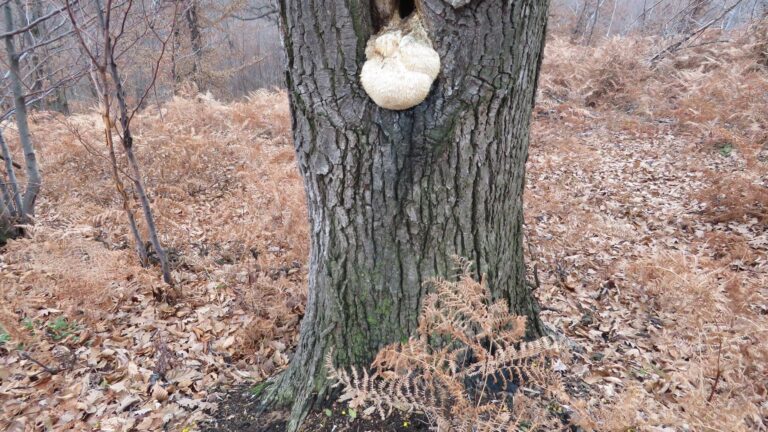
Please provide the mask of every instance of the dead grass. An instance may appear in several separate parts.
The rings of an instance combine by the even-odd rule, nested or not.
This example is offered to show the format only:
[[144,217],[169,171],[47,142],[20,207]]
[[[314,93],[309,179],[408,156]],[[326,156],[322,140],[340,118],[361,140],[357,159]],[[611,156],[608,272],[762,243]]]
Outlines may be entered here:
[[737,223],[750,223],[750,221],[765,225],[768,225],[768,188],[738,176],[720,178],[713,178],[711,186],[701,192],[697,198],[709,205],[704,211],[709,221],[716,224]]

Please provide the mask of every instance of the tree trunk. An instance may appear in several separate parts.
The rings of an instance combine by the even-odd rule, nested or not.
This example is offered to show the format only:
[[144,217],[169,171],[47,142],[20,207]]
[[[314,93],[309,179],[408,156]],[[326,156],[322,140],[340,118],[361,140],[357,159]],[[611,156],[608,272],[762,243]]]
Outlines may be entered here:
[[276,380],[268,401],[293,404],[289,430],[295,430],[317,397],[326,393],[324,354],[333,346],[337,364],[367,365],[383,345],[407,339],[415,331],[422,298],[426,289],[424,282],[434,276],[452,276],[455,256],[474,260],[477,278],[484,277],[494,299],[505,298],[512,312],[529,317],[530,336],[543,334],[536,303],[526,284],[523,257],[523,192],[530,119],[542,51],[549,2],[540,0],[422,0],[415,3],[442,62],[442,70],[427,99],[413,109],[396,112],[377,107],[361,88],[359,77],[368,38],[375,32],[371,1],[315,0],[311,6],[300,0],[280,0],[281,24],[287,57],[287,82],[293,119],[293,134],[299,168],[304,180],[312,229],[308,300],[298,348],[287,371]]
[[587,24],[586,23],[587,16],[588,0],[584,0],[578,16],[576,23],[573,28],[571,34],[571,42],[574,43],[583,37],[583,35],[586,31]]
[[2,134],[2,129],[0,129],[0,148],[6,168],[6,173],[8,177],[8,186],[11,188],[8,191],[8,197],[6,200],[6,206],[8,206],[11,217],[17,219],[21,217],[23,208],[22,197],[15,171],[14,163],[10,149],[5,140]]
[[163,281],[173,286],[173,280],[170,273],[170,268],[166,253],[159,239],[151,205],[144,186],[143,177],[133,149],[133,139],[130,127],[131,115],[128,110],[125,96],[125,92],[114,56],[114,53],[110,47],[105,54],[114,86],[119,109],[122,132],[121,143],[133,175],[132,180],[141,205],[150,240],[161,266]]
[[198,13],[198,5],[196,0],[192,0],[186,9],[184,15],[189,31],[189,38],[193,56],[192,72],[191,74],[193,82],[197,85],[199,91],[204,93],[207,89],[207,83],[203,73],[203,47],[202,34],[200,28]]
[[[41,187],[41,178],[34,148],[32,143],[28,125],[26,101],[22,86],[22,77],[19,62],[19,58],[15,50],[13,42],[13,35],[8,35],[5,39],[5,45],[9,66],[11,84],[14,100],[15,115],[19,138],[23,151],[26,165],[27,185],[22,199],[21,222],[28,223],[34,215],[35,202]],[[10,4],[5,4],[4,9],[5,28],[14,29],[13,19]]]
[[[133,139],[130,127],[132,115],[128,110],[123,82],[119,72],[109,31],[109,26],[105,19],[105,15],[99,0],[97,0],[97,15],[101,28],[104,33],[104,40],[108,41],[104,55],[105,63],[104,67],[108,68],[115,90],[115,94],[117,101],[122,132],[121,143],[133,175],[132,181],[142,209],[150,241],[154,249],[161,267],[164,282],[172,286],[173,282],[166,253],[159,239],[151,205],[144,186],[143,177],[133,149]],[[107,71],[101,70],[102,84],[105,90],[105,104],[108,84],[106,77]]]
[[597,26],[600,14],[600,10],[606,0],[596,0],[596,4],[594,12],[591,18],[591,22],[589,26],[588,35],[584,43],[587,46],[591,45],[592,40],[596,26]]
[[137,252],[141,265],[146,268],[149,265],[147,248],[142,237],[137,224],[135,216],[131,207],[131,201],[124,184],[121,179],[114,145],[114,141],[112,137],[113,131],[113,127],[109,105],[108,95],[105,91],[102,99],[102,121],[104,126],[105,140],[107,147],[109,156],[111,172],[117,191],[120,196],[123,209],[126,215],[132,235],[134,239]]
[[15,225],[18,223],[22,205],[18,182],[15,175],[14,163],[8,146],[3,137],[3,129],[0,127],[0,148],[6,166],[7,182],[5,176],[0,177],[0,246],[4,245],[8,238],[14,238],[20,233]]

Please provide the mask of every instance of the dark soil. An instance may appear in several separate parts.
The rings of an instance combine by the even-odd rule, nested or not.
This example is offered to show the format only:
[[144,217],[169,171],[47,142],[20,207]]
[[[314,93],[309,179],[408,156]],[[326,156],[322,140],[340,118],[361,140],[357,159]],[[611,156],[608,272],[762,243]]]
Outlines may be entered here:
[[[423,415],[402,413],[395,411],[383,421],[377,413],[365,417],[361,411],[350,410],[346,405],[334,402],[338,395],[320,402],[315,410],[309,414],[300,432],[421,432],[430,430],[428,421]],[[283,432],[286,428],[286,423],[289,413],[284,410],[268,411],[257,415],[264,384],[238,386],[224,391],[225,395],[212,419],[201,427],[202,432]],[[500,400],[505,399],[504,395],[512,396],[517,392],[520,376],[505,376],[504,379],[490,379],[483,386],[485,392],[492,392]],[[550,401],[548,410],[553,425],[557,424],[560,430],[581,431],[578,427],[570,425],[570,413],[557,403]],[[588,399],[592,388],[580,379],[565,375],[563,380],[567,392],[577,399]],[[480,383],[469,383],[468,387],[471,391]]]
[[267,412],[257,416],[260,403],[259,392],[254,390],[254,386],[245,385],[229,389],[226,393],[224,398],[219,404],[218,410],[213,415],[213,419],[201,426],[201,432],[284,432],[288,412],[282,411]]
[[302,427],[302,432],[416,432],[429,431],[429,425],[424,417],[414,414],[409,415],[394,412],[383,421],[378,414],[374,414],[367,418],[362,418],[360,413],[356,419],[351,418],[346,408],[337,404],[320,412],[310,414]]
[[[228,390],[217,411],[213,414],[214,418],[200,427],[202,432],[284,432],[288,411],[272,411],[257,415],[260,398],[255,386],[241,386]],[[414,414],[402,414],[395,412],[383,421],[377,413],[365,418],[361,413],[348,410],[346,406],[334,403],[330,403],[316,411],[309,414],[301,430],[303,432],[420,432],[429,430],[429,424],[424,417]]]

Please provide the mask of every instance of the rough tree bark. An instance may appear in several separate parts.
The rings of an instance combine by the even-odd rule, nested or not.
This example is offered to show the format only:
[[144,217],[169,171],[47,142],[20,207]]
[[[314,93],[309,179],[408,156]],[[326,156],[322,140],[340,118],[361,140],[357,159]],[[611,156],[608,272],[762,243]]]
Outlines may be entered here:
[[374,1],[318,0],[308,3],[298,0],[280,0],[281,25],[287,58],[287,82],[293,119],[293,134],[299,168],[304,180],[312,229],[308,300],[298,348],[287,371],[274,381],[266,401],[293,407],[288,430],[295,430],[314,402],[327,392],[323,357],[332,346],[337,364],[368,364],[383,345],[406,339],[415,331],[420,305],[429,277],[452,275],[455,255],[474,260],[477,278],[483,276],[494,298],[505,298],[512,312],[528,316],[531,336],[542,334],[537,305],[527,286],[523,258],[523,192],[530,119],[543,46],[549,2],[545,0],[423,0],[414,2],[389,0],[398,14],[416,7],[442,60],[442,70],[426,101],[412,109],[399,112],[380,109],[367,97],[358,81],[367,40],[378,30],[380,14],[372,12]]

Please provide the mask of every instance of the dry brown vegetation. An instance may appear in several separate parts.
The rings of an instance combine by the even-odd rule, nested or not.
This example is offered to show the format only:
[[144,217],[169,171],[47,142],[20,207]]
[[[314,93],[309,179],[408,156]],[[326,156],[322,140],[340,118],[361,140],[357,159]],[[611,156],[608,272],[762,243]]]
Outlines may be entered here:
[[764,215],[768,204],[768,161],[765,156],[768,121],[768,71],[764,65],[765,39],[750,37],[736,38],[731,44],[709,44],[684,51],[651,68],[643,62],[655,48],[651,40],[616,39],[589,51],[557,39],[548,48],[529,167],[526,216],[533,263],[545,270],[539,295],[549,321],[586,346],[587,354],[572,367],[597,391],[589,403],[599,430],[765,430],[768,425],[768,344],[764,341],[768,331],[768,226]]
[[[652,69],[644,61],[658,49],[650,39],[616,39],[594,48],[573,45],[557,37],[549,42],[533,131],[526,208],[529,263],[538,268],[544,319],[585,351],[575,353],[564,374],[587,384],[588,392],[575,408],[588,414],[596,430],[765,430],[768,423],[768,216],[768,143],[768,72],[764,29],[729,43],[700,45],[671,56]],[[308,228],[303,190],[290,143],[290,119],[284,94],[263,92],[229,105],[204,96],[181,97],[147,109],[136,118],[135,137],[163,241],[171,255],[182,297],[167,303],[156,268],[144,269],[137,264],[119,202],[113,194],[95,113],[67,117],[37,112],[32,125],[45,180],[37,219],[28,238],[11,241],[2,249],[0,325],[8,335],[0,348],[0,429],[6,430],[191,430],[216,406],[218,389],[238,383],[260,381],[285,365],[293,347],[305,297]]]
[[[493,302],[486,286],[470,277],[470,264],[461,262],[456,280],[438,279],[429,282],[433,292],[425,297],[419,319],[418,335],[403,343],[393,344],[382,349],[375,358],[370,371],[353,367],[348,370],[336,368],[330,351],[326,359],[330,378],[344,389],[338,402],[347,402],[351,409],[364,409],[363,415],[378,413],[383,420],[395,410],[423,413],[437,430],[454,431],[499,432],[522,430],[556,430],[562,419],[547,415],[550,398],[567,397],[552,359],[559,351],[557,341],[549,335],[526,343],[526,317],[510,315],[505,299]],[[535,396],[529,397],[521,388]]]
[[[62,430],[99,428],[125,431],[131,424],[142,430],[154,430],[169,422],[177,425],[194,424],[209,405],[208,391],[219,384],[261,380],[287,363],[286,351],[294,342],[297,323],[303,311],[308,236],[303,191],[289,143],[289,114],[283,93],[258,93],[239,103],[225,105],[206,97],[177,98],[158,108],[147,109],[138,119],[136,135],[163,238],[171,255],[183,297],[173,305],[163,302],[163,288],[155,269],[142,269],[136,259],[120,204],[114,195],[100,142],[99,117],[94,114],[64,118],[43,113],[36,116],[33,131],[42,144],[40,149],[47,179],[38,221],[28,238],[9,242],[2,255],[3,291],[1,326],[12,335],[2,355],[3,427],[53,425]],[[51,376],[28,356],[57,372]],[[82,146],[77,135],[91,145]]]

